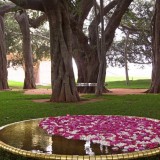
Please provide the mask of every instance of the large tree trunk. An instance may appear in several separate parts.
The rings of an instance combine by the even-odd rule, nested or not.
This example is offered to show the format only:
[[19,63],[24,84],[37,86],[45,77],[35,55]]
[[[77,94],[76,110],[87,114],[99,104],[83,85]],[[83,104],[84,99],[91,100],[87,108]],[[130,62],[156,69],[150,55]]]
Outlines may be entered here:
[[155,11],[153,19],[152,30],[152,59],[153,57],[152,62],[152,80],[150,89],[147,91],[150,93],[160,93],[160,0],[156,0]]
[[[88,56],[88,60],[87,57],[81,57],[82,55],[83,54],[74,56],[75,57],[76,65],[77,63],[78,73],[78,79],[77,83],[97,83],[98,71],[99,66],[99,62],[97,60],[97,56],[93,51],[93,53],[92,57]],[[78,87],[78,92],[83,93],[95,93],[95,87],[91,87],[91,86],[89,87],[85,86],[83,87]]]
[[[73,35],[75,49],[73,54],[75,61],[77,65],[78,71],[78,78],[77,82],[80,83],[96,83],[97,81],[99,65],[99,61],[97,61],[97,58],[96,45],[95,48],[91,48],[89,44],[88,43],[88,39],[81,30],[74,29],[72,28],[74,36]],[[78,92],[83,93],[95,93],[95,87],[78,87]],[[77,46],[79,47],[77,50]]]
[[[75,37],[77,36],[77,40],[76,53],[78,54],[74,54],[74,56],[78,69],[78,83],[97,83],[97,81],[99,70],[99,65],[97,47],[97,34],[96,27],[100,22],[100,14],[97,14],[97,15],[91,23],[89,27],[89,38],[84,35],[83,30],[80,26],[83,26],[78,24],[80,23],[78,22],[73,24],[72,27],[73,33],[75,34],[74,38]],[[78,88],[78,91],[82,93],[95,93],[95,87],[82,87]],[[115,0],[110,3],[104,8],[104,14],[108,13],[108,12],[116,6],[117,2],[116,0]],[[108,91],[104,86],[103,88],[103,92],[108,92]],[[77,50],[77,45],[79,48],[78,53]],[[76,42],[76,40],[73,41]]]
[[0,16],[0,38],[1,36],[0,41],[0,90],[6,89],[10,88],[8,87],[7,76],[8,78],[7,67],[6,52],[5,36],[4,31],[4,25],[3,16]]
[[[73,56],[77,65],[78,71],[78,78],[77,82],[80,83],[96,83],[97,81],[98,73],[99,63],[97,60],[97,55],[95,47],[93,48],[92,49],[88,43],[88,39],[83,32],[83,27],[84,21],[88,15],[89,12],[93,5],[93,0],[82,0],[79,6],[82,14],[78,14],[70,17],[72,17],[72,23],[71,23],[73,34],[73,48],[74,52]],[[95,91],[95,87],[78,87],[78,92],[83,93],[94,93]]]
[[69,15],[67,7],[67,2],[65,1],[58,1],[56,5],[55,4],[53,9],[48,9],[46,6],[46,13],[48,17],[49,21],[50,28],[51,48],[51,63],[52,69],[51,74],[52,88],[52,94],[51,101],[56,102],[76,102],[80,100],[78,93],[76,88],[74,75],[72,65],[72,35],[70,26]]
[[30,35],[29,22],[28,17],[25,11],[21,12],[20,12],[15,15],[15,17],[16,19],[19,24],[23,37],[23,54],[25,66],[25,77],[24,84],[23,88],[26,89],[34,89],[36,88],[34,76],[33,64],[33,60],[31,44],[31,39]]

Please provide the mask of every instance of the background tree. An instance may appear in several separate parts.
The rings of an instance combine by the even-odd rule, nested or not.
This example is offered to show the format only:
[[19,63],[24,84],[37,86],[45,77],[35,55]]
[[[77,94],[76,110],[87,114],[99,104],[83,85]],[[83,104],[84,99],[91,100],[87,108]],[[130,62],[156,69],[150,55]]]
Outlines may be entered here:
[[[43,60],[44,59],[48,59],[50,58],[49,53],[49,32],[47,26],[49,25],[43,22],[47,20],[42,18],[43,16],[42,12],[41,12],[29,10],[26,11],[29,19],[29,23],[31,39],[32,49],[33,55],[33,59],[34,65],[39,61]],[[8,13],[5,17],[5,21],[6,37],[7,49],[7,53],[9,56],[9,65],[14,67],[19,66],[23,66],[24,64],[23,56],[22,51],[22,34],[20,30],[19,25],[15,19],[13,15],[13,13]],[[39,21],[40,19],[40,23]]]
[[143,64],[148,64],[152,63],[152,58],[151,54],[152,50],[151,41],[151,37],[150,22],[153,15],[153,5],[152,1],[145,1],[137,0],[139,1],[135,1],[130,5],[129,9],[122,19],[121,24],[119,28],[119,32],[112,45],[110,52],[108,52],[107,60],[109,65],[114,66],[124,67],[125,65],[125,59],[124,48],[126,40],[126,36],[128,32],[130,33],[128,42],[127,57],[127,61],[130,63],[140,64],[143,68]]
[[4,24],[3,17],[4,16],[0,15],[0,37],[1,35],[0,42],[0,90],[4,89],[8,89],[9,88],[8,85],[7,76],[8,78],[7,67],[6,52],[5,38],[4,29]]
[[156,0],[155,9],[153,18],[152,23],[152,54],[153,52],[152,57],[153,58],[152,65],[152,80],[150,89],[147,91],[150,93],[160,93],[160,73],[159,75],[160,71],[160,0]]
[[5,13],[9,12],[11,9],[15,7],[15,5],[9,4],[7,5],[1,2],[0,5],[1,5],[0,8],[0,38],[1,36],[0,41],[0,90],[7,89],[9,88],[8,84],[8,80],[7,65],[6,52],[7,52],[6,50],[5,35],[4,18]]
[[29,17],[30,15],[29,21],[31,29],[31,34],[32,40],[31,38],[32,43],[33,53],[34,71],[34,75],[36,83],[39,83],[39,73],[40,61],[49,60],[50,60],[49,51],[49,33],[47,17],[44,13],[36,11],[30,11],[29,9]]
[[[6,37],[7,46],[8,58],[8,67],[11,66],[15,67],[18,66],[23,66],[25,73],[31,69],[29,68],[34,68],[34,75],[35,81],[37,80],[38,82],[38,77],[39,63],[40,60],[49,59],[49,32],[46,26],[47,25],[42,23],[47,20],[45,15],[40,12],[28,10],[26,14],[26,22],[30,22],[28,23],[30,24],[25,27],[29,26],[28,31],[23,35],[31,34],[27,37],[31,37],[28,40],[31,42],[23,44],[26,45],[30,43],[31,47],[25,47],[28,48],[28,49],[32,47],[32,52],[28,52],[33,55],[30,55],[30,57],[27,53],[26,57],[22,52],[22,47],[23,43],[22,38],[23,40],[24,36],[22,36],[22,33],[19,28],[20,28],[18,24],[14,19],[13,16],[13,12],[12,14],[8,14],[5,19]],[[30,86],[36,86],[31,84],[34,80],[29,80],[34,77],[28,73],[30,72],[27,72],[27,74],[25,74],[24,88],[33,88]],[[32,63],[28,63],[29,59],[34,59],[32,60],[33,62]],[[25,70],[26,65],[29,69]],[[25,66],[25,62],[27,62],[27,63]],[[28,57],[28,59],[24,58]],[[24,27],[24,23],[23,26],[21,27]],[[32,66],[29,65],[34,65]],[[27,80],[28,82],[25,81]]]
[[126,85],[129,85],[129,79],[128,66],[128,58],[127,57],[128,47],[129,37],[130,39],[129,35],[130,37],[130,32],[128,31],[127,30],[126,37],[124,48],[124,59],[125,67],[126,81]]
[[10,67],[23,66],[23,61],[24,63],[23,59],[22,48],[22,33],[20,31],[19,26],[14,17],[14,15],[11,11],[10,13],[8,13],[5,17],[4,21],[6,33],[5,36],[6,34],[6,41],[7,51],[8,67]]
[[30,31],[29,26],[29,22],[27,12],[26,14],[25,10],[21,10],[16,13],[15,18],[17,21],[19,25],[23,36],[22,35],[23,39],[23,45],[22,47],[25,67],[24,66],[25,70],[25,72],[24,87],[22,88],[27,89],[35,89],[36,87],[34,75],[33,64],[32,50],[31,41]]

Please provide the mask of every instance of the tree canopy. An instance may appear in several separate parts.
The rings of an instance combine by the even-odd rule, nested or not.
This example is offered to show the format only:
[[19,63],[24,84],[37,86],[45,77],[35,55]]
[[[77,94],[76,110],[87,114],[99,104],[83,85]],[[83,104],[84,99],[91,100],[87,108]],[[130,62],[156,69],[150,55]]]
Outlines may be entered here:
[[119,27],[120,32],[118,36],[121,34],[121,38],[117,37],[113,43],[107,58],[109,63],[113,66],[124,66],[124,49],[126,38],[127,33],[129,33],[128,47],[127,54],[127,58],[128,62],[138,64],[142,64],[140,65],[152,63],[152,57],[151,52],[152,54],[151,37],[151,30],[150,23],[153,16],[153,3],[150,1],[143,1],[140,0],[136,1],[130,5],[129,9],[124,16]]
[[[98,73],[100,76],[100,68],[103,60],[104,61],[106,55],[102,57],[103,48],[107,54],[107,58],[112,65],[119,64],[124,65],[124,54],[125,50],[123,46],[128,47],[127,52],[127,60],[136,63],[151,63],[151,51],[154,47],[153,42],[153,33],[151,38],[150,26],[153,13],[153,1],[142,1],[138,0],[133,3],[133,0],[121,0],[101,1],[104,5],[104,7],[100,6],[96,1],[90,0],[42,0],[10,0],[22,9],[29,9],[44,12],[48,19],[50,32],[50,53],[52,68],[52,89],[53,91],[51,101],[66,101],[68,102],[79,101],[79,98],[75,83],[72,65],[72,55],[75,59],[78,67],[78,82],[94,83],[98,82]],[[96,14],[93,17],[86,31],[89,34],[85,34],[83,28],[85,21],[93,8],[94,6]],[[115,32],[118,27],[124,35],[120,40],[116,40],[114,44],[112,45],[115,36]],[[44,52],[41,49],[46,47],[44,43],[48,42],[45,37],[40,44],[34,47],[34,50],[39,48],[40,52]],[[104,36],[104,45],[99,51],[97,46],[100,46],[100,41],[102,42]],[[105,18],[104,28],[99,33],[99,29],[102,25]],[[103,80],[105,76],[105,71],[104,74],[99,80],[104,83]],[[84,88],[83,92],[88,91],[88,88]],[[34,26],[32,19],[29,23]],[[105,65],[101,68],[106,69]],[[42,38],[47,36],[41,35]],[[32,33],[36,34],[36,30]],[[153,30],[157,28],[154,26]],[[126,37],[128,42],[126,44]],[[156,21],[158,19],[152,19]],[[98,54],[99,56],[99,62],[98,59]],[[158,1],[156,1],[157,6]],[[112,48],[110,50],[111,44]],[[155,13],[157,13],[156,9]]]

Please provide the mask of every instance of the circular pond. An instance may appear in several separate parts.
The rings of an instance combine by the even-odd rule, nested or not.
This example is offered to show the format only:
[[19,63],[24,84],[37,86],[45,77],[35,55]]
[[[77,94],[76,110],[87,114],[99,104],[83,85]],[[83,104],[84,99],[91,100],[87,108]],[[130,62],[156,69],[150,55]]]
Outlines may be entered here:
[[59,135],[55,135],[47,134],[46,131],[39,127],[40,122],[42,122],[42,119],[36,119],[32,120],[23,121],[7,125],[0,128],[0,148],[16,154],[24,156],[29,157],[44,159],[51,159],[78,160],[86,159],[87,160],[91,159],[101,160],[105,159],[110,160],[117,159],[131,159],[143,157],[147,157],[159,154],[160,152],[160,147],[138,151],[123,153],[121,149],[115,150],[110,147],[90,141],[86,140],[70,139],[65,138]]

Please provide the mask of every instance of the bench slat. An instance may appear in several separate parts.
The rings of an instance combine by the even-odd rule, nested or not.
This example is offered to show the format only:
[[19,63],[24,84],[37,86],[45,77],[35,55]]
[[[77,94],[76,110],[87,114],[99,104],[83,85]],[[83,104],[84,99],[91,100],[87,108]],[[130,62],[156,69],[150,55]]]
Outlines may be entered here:
[[75,85],[79,87],[80,85],[80,87],[85,86],[97,86],[97,83],[78,83]]

